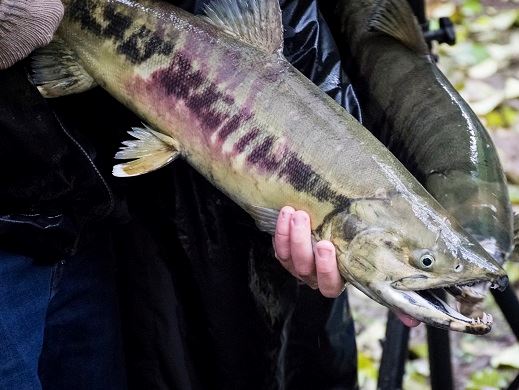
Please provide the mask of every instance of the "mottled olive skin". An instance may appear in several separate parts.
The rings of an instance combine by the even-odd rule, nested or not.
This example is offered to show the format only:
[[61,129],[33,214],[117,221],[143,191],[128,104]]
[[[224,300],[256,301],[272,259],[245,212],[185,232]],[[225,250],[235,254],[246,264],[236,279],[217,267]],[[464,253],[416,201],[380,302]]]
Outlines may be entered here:
[[340,0],[338,4],[341,38],[339,42],[341,49],[348,60],[348,72],[352,79],[363,110],[363,124],[387,146],[424,186],[460,223],[465,230],[474,236],[493,257],[502,264],[513,249],[512,213],[504,174],[494,146],[488,133],[475,114],[437,67],[431,56],[414,51],[395,39],[383,33],[370,31],[368,26],[375,0]]

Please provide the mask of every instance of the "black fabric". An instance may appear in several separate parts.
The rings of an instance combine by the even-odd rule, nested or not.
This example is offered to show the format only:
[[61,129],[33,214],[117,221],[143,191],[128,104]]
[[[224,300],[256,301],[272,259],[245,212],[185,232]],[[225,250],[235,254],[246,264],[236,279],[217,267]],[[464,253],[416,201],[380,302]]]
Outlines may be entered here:
[[[83,94],[56,99],[49,102],[63,126],[54,123],[34,150],[20,149],[18,158],[41,168],[48,152],[57,148],[61,157],[48,171],[59,175],[57,180],[45,180],[45,187],[27,197],[27,203],[39,212],[57,207],[62,215],[97,215],[116,206],[114,211],[103,222],[113,226],[120,272],[121,296],[129,384],[132,389],[264,389],[283,388],[350,389],[356,387],[356,355],[352,321],[348,314],[346,294],[336,300],[328,299],[296,282],[274,259],[270,237],[258,231],[247,215],[184,162],[178,161],[156,172],[130,179],[115,179],[110,174],[113,155],[129,128],[141,122],[100,88]],[[285,31],[285,54],[301,71],[352,112],[358,113],[358,107],[342,71],[336,48],[313,0],[282,0]],[[43,113],[52,119],[51,110],[26,101],[21,95],[16,107],[23,104],[31,110],[17,120],[14,128],[6,118],[5,132],[16,132],[16,127],[40,128],[40,124],[25,122]],[[82,166],[89,161],[65,133],[65,128],[94,161],[111,190],[107,193],[97,173]],[[36,245],[35,232],[18,232],[12,222],[3,232],[16,232],[19,238]],[[200,13],[203,1],[176,1],[188,10]],[[11,197],[16,200],[24,187],[10,179]],[[46,239],[58,248],[65,245],[56,235],[49,234]],[[43,194],[52,199],[51,203],[41,202],[35,194]],[[91,197],[92,204],[70,201],[78,198]],[[28,144],[31,137],[25,133],[20,142]],[[77,238],[77,230],[71,229],[67,233]]]
[[[356,384],[356,357],[352,319],[348,316],[347,295],[336,301],[322,297],[319,293],[297,283],[273,258],[271,238],[256,229],[251,218],[201,177],[184,162],[176,162],[171,166],[154,173],[127,181],[128,210],[133,220],[117,230],[120,235],[119,254],[128,262],[124,282],[126,327],[129,382],[133,388],[181,389],[200,388],[272,389],[280,388],[352,389]],[[338,101],[358,112],[355,99],[341,70],[338,54],[329,32],[319,15],[314,1],[286,1],[282,3],[285,29],[285,54],[298,68]],[[187,9],[200,11],[202,3],[198,2]]]
[[0,176],[0,245],[4,248],[33,256],[41,260],[58,259],[63,256],[74,252],[82,228],[86,223],[106,216],[112,209],[111,193],[90,158],[61,125],[45,100],[29,81],[21,63],[0,73],[0,164],[2,168]]

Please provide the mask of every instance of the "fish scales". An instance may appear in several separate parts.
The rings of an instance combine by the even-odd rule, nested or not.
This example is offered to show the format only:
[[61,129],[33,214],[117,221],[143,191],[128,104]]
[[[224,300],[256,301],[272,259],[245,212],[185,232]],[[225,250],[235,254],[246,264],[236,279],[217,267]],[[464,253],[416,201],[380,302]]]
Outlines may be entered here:
[[[357,151],[355,159],[370,160],[369,150],[362,150],[362,143],[352,137],[346,138],[338,126],[329,122],[338,112],[331,100],[316,91],[297,87],[303,77],[274,56],[265,61],[264,54],[252,47],[238,47],[212,25],[200,23],[200,18],[175,10],[183,17],[176,20],[159,13],[142,13],[143,9],[154,4],[147,2],[117,1],[104,4],[79,0],[69,2],[70,11],[66,16],[72,23],[64,24],[59,33],[71,47],[84,47],[80,56],[90,58],[86,67],[108,91],[134,110],[155,128],[166,129],[184,142],[186,156],[202,171],[213,178],[218,186],[230,194],[243,192],[243,188],[261,188],[265,192],[277,194],[278,201],[272,205],[279,208],[288,201],[298,207],[313,202],[316,209],[323,209],[322,216],[313,219],[317,227],[330,209],[348,203],[348,199],[372,195],[370,188],[353,194],[351,177],[334,177],[333,168],[338,160],[348,158],[340,150]],[[362,173],[356,168],[357,174],[369,175],[378,181],[378,187],[390,189],[390,182],[372,169]],[[327,140],[312,129],[321,127],[330,124]],[[318,116],[308,114],[308,106],[324,107]],[[233,191],[226,190],[230,175],[235,176]],[[338,118],[349,128],[353,120],[343,115]],[[266,203],[258,191],[257,204]],[[256,63],[266,63],[264,68],[258,71]],[[140,34],[143,29],[151,32],[154,25],[154,33]],[[311,161],[311,156],[320,156],[320,161]],[[294,104],[302,100],[306,102],[305,106]],[[294,190],[288,190],[284,184],[289,184]],[[85,35],[89,44],[84,45]]]
[[[49,97],[84,91],[97,83],[151,126],[130,132],[137,140],[127,141],[115,157],[134,160],[114,167],[114,175],[129,176],[144,173],[164,165],[180,155],[255,218],[259,228],[273,234],[279,209],[287,204],[310,213],[315,239],[330,239],[337,249],[338,265],[343,277],[376,301],[433,325],[473,333],[485,333],[490,330],[491,320],[476,321],[455,311],[429,293],[419,295],[416,291],[481,280],[492,281],[501,286],[506,284],[506,274],[475,241],[464,232],[389,151],[347,112],[288,63],[281,53],[281,14],[276,0],[218,0],[205,17],[195,16],[158,1],[112,0],[69,0],[65,2],[65,16],[58,32],[59,41],[35,57],[35,77],[41,91]],[[56,66],[48,75],[46,68]]]

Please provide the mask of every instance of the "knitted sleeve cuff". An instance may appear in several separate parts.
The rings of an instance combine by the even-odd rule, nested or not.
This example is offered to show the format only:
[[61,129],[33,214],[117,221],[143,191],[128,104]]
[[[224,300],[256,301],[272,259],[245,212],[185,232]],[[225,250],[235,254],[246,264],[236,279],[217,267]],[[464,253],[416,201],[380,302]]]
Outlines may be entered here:
[[63,6],[60,0],[0,0],[0,69],[4,69],[12,65],[16,62],[24,58],[35,49],[46,45],[49,43],[63,16]]

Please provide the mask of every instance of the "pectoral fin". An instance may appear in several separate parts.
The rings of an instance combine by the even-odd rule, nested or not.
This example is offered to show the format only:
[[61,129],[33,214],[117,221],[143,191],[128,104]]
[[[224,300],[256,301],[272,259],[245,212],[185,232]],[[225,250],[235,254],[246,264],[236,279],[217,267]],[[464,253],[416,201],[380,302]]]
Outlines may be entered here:
[[164,166],[171,162],[180,155],[178,143],[173,138],[153,130],[146,126],[142,128],[133,128],[128,133],[135,138],[134,140],[124,141],[122,146],[115,156],[116,159],[131,159],[131,161],[113,166],[113,175],[119,177],[131,177],[151,172]]
[[58,97],[83,92],[92,88],[97,85],[93,78],[89,75],[80,63],[79,59],[74,51],[67,47],[62,40],[55,38],[49,45],[35,51],[31,58],[32,78],[34,83],[43,96],[49,98]]
[[276,230],[276,226],[279,213],[279,210],[273,209],[257,206],[252,206],[244,206],[245,210],[253,217],[256,222],[257,227],[262,231],[269,233],[269,234],[274,235]]

